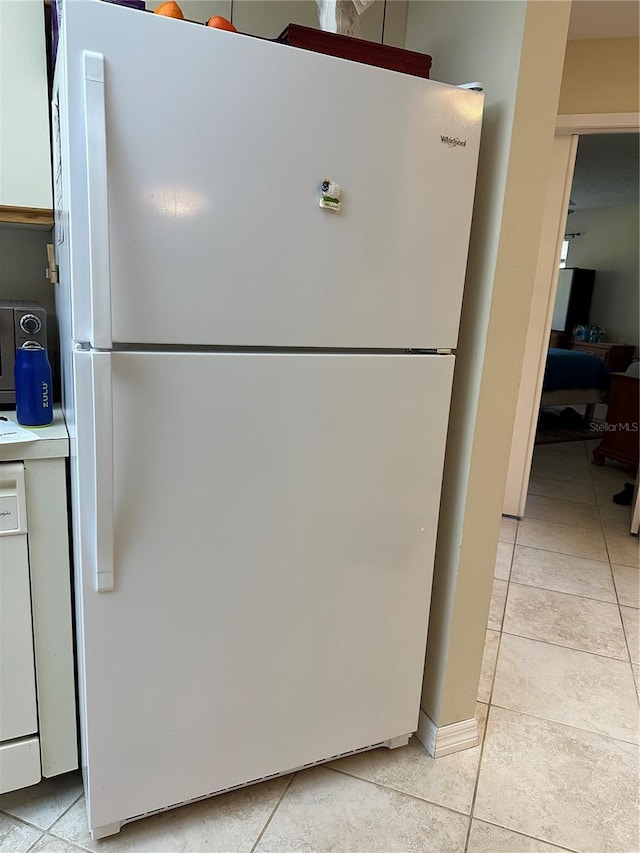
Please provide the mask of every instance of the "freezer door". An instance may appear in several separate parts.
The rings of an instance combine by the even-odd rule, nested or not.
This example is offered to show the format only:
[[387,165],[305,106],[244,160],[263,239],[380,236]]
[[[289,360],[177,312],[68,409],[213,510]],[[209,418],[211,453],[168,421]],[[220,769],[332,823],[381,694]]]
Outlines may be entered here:
[[[61,129],[69,138],[62,170],[69,170],[69,230],[72,255],[74,338],[108,349],[110,342],[236,346],[363,348],[452,348],[456,343],[474,190],[482,105],[482,94],[252,38],[88,0],[65,4],[66,76]],[[342,186],[341,212],[318,206],[325,177]]]
[[[79,523],[81,565],[77,573],[80,628],[84,641],[80,677],[90,825],[101,826],[384,741],[416,730],[424,659],[444,447],[453,363],[452,356],[100,353],[76,353],[78,448],[74,497]],[[92,456],[93,419],[108,398],[113,402],[111,422],[97,426],[102,455]],[[96,538],[95,518],[103,513],[114,522],[112,544]],[[99,575],[113,571],[111,585]]]

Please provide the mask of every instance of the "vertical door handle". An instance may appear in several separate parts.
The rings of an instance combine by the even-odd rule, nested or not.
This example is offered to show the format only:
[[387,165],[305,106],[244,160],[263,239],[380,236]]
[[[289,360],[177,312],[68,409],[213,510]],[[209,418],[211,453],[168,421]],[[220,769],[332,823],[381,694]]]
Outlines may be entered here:
[[96,589],[100,592],[112,591],[115,585],[113,536],[114,520],[113,423],[112,404],[112,377],[111,352],[93,352],[91,356],[92,369],[93,401],[94,469],[95,503],[95,550],[94,557]]
[[108,195],[106,136],[105,79],[105,63],[103,54],[89,51],[83,51],[83,83],[87,176],[89,276],[91,299],[91,345],[98,349],[110,349],[112,344]]

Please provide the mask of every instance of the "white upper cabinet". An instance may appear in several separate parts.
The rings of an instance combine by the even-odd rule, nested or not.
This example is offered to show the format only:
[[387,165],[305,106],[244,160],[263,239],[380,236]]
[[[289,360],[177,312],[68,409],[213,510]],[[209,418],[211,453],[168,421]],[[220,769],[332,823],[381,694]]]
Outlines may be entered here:
[[50,220],[52,204],[49,118],[45,40],[44,7],[42,0],[0,0],[0,221],[38,221],[36,217],[24,209],[46,210]]

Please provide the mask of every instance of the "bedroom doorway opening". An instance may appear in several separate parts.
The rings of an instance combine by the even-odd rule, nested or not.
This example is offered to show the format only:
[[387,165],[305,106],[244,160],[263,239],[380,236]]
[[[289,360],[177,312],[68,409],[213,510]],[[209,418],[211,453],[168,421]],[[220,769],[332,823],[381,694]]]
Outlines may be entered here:
[[[611,375],[638,369],[638,153],[640,141],[637,117],[599,116],[600,127],[560,128],[556,137],[539,258],[503,514],[523,518],[528,501],[531,511],[552,510],[548,499],[591,500],[591,496],[580,498],[574,481],[582,478],[591,490],[590,468],[583,465],[586,455],[590,464],[606,427]],[[624,393],[627,398],[632,381],[625,381]]]
[[640,307],[638,303],[638,260],[639,134],[601,134],[579,136],[569,204],[567,212],[543,383],[543,390],[535,440],[536,445],[598,439],[606,428],[607,399],[610,393],[611,373],[626,372],[638,352]]

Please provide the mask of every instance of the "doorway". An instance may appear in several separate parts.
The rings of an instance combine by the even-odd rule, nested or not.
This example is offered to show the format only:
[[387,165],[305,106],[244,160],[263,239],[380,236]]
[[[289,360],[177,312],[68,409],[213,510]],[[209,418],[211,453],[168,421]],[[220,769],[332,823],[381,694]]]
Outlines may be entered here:
[[[561,251],[566,233],[581,234],[569,240],[582,240],[582,233],[578,226],[574,229],[572,222],[579,223],[577,204],[571,205],[574,172],[580,137],[584,140],[586,151],[591,146],[595,150],[605,143],[589,142],[595,134],[635,133],[637,141],[638,116],[634,114],[559,117],[553,153],[544,222],[541,236],[536,277],[514,433],[503,514],[520,518],[524,516],[536,438],[536,431],[558,282]],[[569,254],[580,259],[579,243],[575,243],[574,250],[569,244]],[[593,303],[595,309],[603,303],[600,293]],[[635,183],[635,200],[637,205],[637,173]],[[567,216],[570,206],[576,211]],[[637,319],[637,306],[633,315]],[[630,305],[629,315],[634,310]]]

